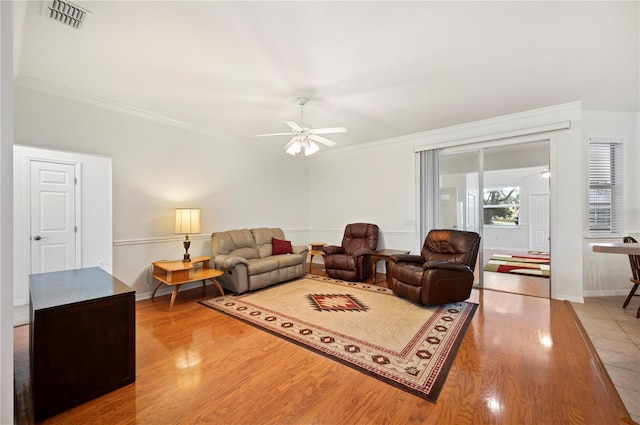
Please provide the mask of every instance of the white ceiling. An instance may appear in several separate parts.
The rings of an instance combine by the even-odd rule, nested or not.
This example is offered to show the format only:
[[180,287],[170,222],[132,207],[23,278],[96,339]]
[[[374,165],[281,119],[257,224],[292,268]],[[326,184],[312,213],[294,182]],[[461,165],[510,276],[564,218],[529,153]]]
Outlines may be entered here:
[[304,120],[315,128],[345,126],[349,133],[328,136],[341,147],[380,140],[538,108],[582,100],[585,109],[639,112],[640,2],[383,2],[328,2],[288,1],[284,2],[74,1],[91,12],[81,30],[69,28],[40,14],[41,2],[15,3],[15,83],[50,88],[111,104],[146,111],[228,139],[282,148],[289,137],[257,138],[252,135],[288,131],[282,120],[300,120],[297,96],[309,96]]

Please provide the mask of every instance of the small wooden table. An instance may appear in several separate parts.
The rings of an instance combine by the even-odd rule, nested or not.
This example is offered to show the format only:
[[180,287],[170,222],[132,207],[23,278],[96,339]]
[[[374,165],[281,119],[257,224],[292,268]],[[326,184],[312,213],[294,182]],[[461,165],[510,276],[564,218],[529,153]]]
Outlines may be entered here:
[[325,254],[323,250],[321,249],[327,244],[323,242],[311,242],[310,244],[309,242],[310,248],[308,255],[310,256],[309,267],[309,273],[311,273],[311,269],[313,258],[316,254],[322,257],[324,264],[324,258]]
[[393,255],[408,254],[410,253],[410,251],[389,249],[382,250],[376,251],[370,254],[372,264],[373,284],[376,284],[376,263],[379,261],[385,261],[385,276],[388,269],[388,263],[389,257]]
[[614,253],[630,255],[640,255],[640,243],[590,243],[589,246],[592,252],[607,253]]
[[[592,243],[588,245],[592,252],[599,253],[609,253],[631,255],[640,255],[640,243]],[[623,308],[627,306],[633,296],[637,296],[636,291],[638,282],[633,277],[630,279],[634,286],[624,303]],[[636,318],[640,318],[640,307],[639,307],[636,314]]]
[[151,298],[153,299],[157,290],[162,283],[175,287],[174,288],[171,298],[169,310],[173,307],[178,292],[181,285],[192,282],[198,281],[202,281],[203,287],[206,285],[206,280],[211,281],[224,296],[224,291],[216,278],[223,275],[223,271],[209,268],[210,257],[204,256],[192,259],[190,262],[180,261],[159,261],[153,263],[153,275],[155,279],[159,281],[153,291]]

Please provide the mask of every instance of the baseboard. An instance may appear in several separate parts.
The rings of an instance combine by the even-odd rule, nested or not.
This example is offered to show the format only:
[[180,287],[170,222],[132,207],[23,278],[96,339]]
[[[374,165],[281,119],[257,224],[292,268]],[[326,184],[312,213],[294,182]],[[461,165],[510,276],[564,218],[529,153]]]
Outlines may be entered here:
[[616,296],[627,296],[630,289],[601,289],[597,290],[593,290],[583,291],[583,297],[593,297]]
[[30,323],[29,310],[29,304],[13,306],[13,327],[19,326]]
[[579,297],[571,296],[560,294],[559,294],[555,296],[552,295],[552,299],[553,299],[561,301],[565,301],[572,302],[580,304],[584,304],[584,297]]

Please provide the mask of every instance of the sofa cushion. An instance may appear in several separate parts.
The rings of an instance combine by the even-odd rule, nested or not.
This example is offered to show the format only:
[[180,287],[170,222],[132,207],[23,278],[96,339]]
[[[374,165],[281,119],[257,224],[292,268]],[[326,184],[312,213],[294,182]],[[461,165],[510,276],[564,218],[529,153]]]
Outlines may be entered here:
[[248,259],[252,259],[259,258],[256,243],[250,230],[246,229],[241,229],[237,230],[232,230],[224,232],[213,233],[212,238],[213,250],[214,258],[219,255],[239,256]]
[[248,262],[248,272],[250,276],[265,273],[279,269],[279,264],[278,260],[273,257],[264,259],[253,259]]
[[302,256],[299,254],[285,254],[281,255],[276,255],[269,258],[277,260],[280,268],[283,268],[297,265],[302,264]]
[[263,258],[268,257],[272,255],[272,238],[283,240],[285,239],[283,230],[279,228],[255,228],[251,230],[258,252],[259,258]]
[[293,252],[292,246],[290,241],[280,239],[272,238],[272,255],[288,254],[292,254]]

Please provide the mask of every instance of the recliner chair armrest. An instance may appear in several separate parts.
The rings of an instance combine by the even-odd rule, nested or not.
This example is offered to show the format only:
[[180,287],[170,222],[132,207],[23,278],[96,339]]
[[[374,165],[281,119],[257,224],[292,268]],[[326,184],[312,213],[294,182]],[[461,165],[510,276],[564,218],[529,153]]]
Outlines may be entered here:
[[214,258],[214,262],[217,268],[224,269],[230,269],[234,268],[237,264],[243,264],[248,265],[247,259],[237,256],[219,255]]
[[344,248],[341,246],[330,245],[328,246],[323,247],[323,251],[328,255],[331,255],[344,253]]
[[362,248],[353,252],[352,255],[357,257],[373,253],[374,251],[370,249],[366,248]]
[[466,264],[454,263],[446,261],[430,261],[423,264],[423,270],[432,269],[439,269],[459,271],[463,271],[472,272],[470,268]]
[[424,259],[423,257],[419,255],[403,254],[395,254],[397,255],[392,255],[389,257],[390,261],[394,262],[402,262],[418,264],[422,264],[424,263]]
[[302,254],[306,252],[308,252],[308,246],[306,245],[293,245],[292,248],[293,253],[296,254]]

